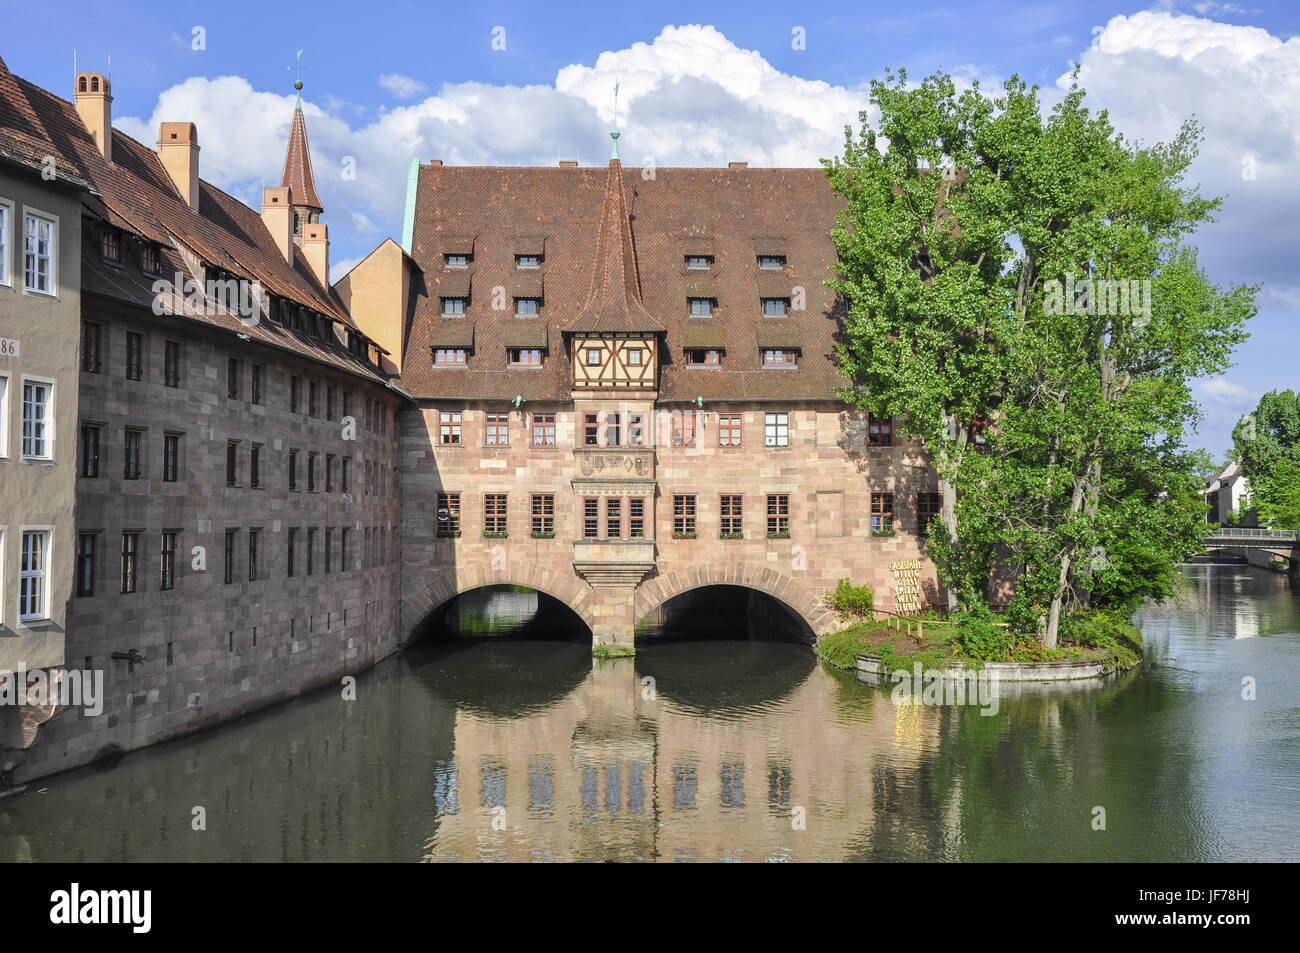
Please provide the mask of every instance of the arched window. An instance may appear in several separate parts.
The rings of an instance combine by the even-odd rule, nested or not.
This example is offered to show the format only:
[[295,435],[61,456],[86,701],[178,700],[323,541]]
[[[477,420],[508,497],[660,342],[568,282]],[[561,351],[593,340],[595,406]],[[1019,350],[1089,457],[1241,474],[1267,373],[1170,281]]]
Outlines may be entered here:
[[91,78],[91,91],[98,92],[99,90],[99,79],[96,75]]
[[84,75],[78,78],[78,91],[83,93],[87,91],[87,79]]

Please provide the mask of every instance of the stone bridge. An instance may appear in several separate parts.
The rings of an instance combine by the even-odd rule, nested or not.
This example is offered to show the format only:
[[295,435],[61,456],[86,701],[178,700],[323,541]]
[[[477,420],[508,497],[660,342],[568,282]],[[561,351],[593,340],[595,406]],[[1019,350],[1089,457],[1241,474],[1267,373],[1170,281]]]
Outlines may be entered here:
[[1209,552],[1220,552],[1241,556],[1253,565],[1269,566],[1274,556],[1289,560],[1291,573],[1300,573],[1300,531],[1227,527],[1207,537],[1206,546]]

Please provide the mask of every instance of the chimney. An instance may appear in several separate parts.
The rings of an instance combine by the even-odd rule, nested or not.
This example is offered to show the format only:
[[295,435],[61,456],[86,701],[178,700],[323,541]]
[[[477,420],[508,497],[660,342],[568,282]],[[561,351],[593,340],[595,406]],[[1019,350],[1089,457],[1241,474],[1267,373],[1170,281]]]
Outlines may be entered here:
[[559,167],[569,168],[570,167],[577,167],[578,165],[577,160],[559,160]]
[[77,74],[75,81],[75,106],[82,121],[106,161],[112,162],[111,96],[109,80],[101,74],[81,72]]
[[433,167],[440,167],[444,164],[442,159],[429,159],[429,165]]
[[290,189],[286,187],[264,187],[261,210],[261,215],[264,225],[271,234],[285,259],[292,266],[294,257],[293,212],[290,202]]
[[199,184],[198,157],[199,149],[196,126],[187,122],[163,122],[160,126],[160,135],[157,145],[158,157],[171,178],[180,196],[197,212],[199,207]]
[[728,167],[731,170],[747,170],[747,161],[730,161]]
[[298,245],[304,259],[324,289],[330,289],[329,272],[329,245],[327,225],[317,222],[302,224]]

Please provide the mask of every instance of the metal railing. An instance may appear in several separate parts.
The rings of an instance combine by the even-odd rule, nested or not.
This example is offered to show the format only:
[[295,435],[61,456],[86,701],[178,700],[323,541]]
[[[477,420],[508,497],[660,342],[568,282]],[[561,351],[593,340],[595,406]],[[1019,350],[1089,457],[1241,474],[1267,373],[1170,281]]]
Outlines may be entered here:
[[1259,528],[1228,528],[1209,535],[1207,540],[1215,540],[1229,538],[1242,538],[1276,540],[1293,541],[1300,541],[1300,531],[1263,529]]

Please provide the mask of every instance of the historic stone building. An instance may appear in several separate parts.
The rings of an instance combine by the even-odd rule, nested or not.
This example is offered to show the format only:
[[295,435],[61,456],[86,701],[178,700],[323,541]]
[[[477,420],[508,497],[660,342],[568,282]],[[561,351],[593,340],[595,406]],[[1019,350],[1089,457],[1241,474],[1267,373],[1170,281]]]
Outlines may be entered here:
[[[456,594],[499,582],[529,586],[568,603],[591,629],[597,652],[631,653],[637,627],[687,591],[724,584],[766,593],[786,605],[810,641],[839,624],[823,598],[840,577],[873,584],[880,606],[896,606],[895,564],[922,560],[924,529],[939,502],[924,449],[839,400],[835,353],[844,311],[825,283],[836,257],[829,233],[838,204],[819,169],[624,169],[615,153],[607,168],[449,168],[436,161],[413,168],[403,245],[387,239],[337,283],[329,280],[329,231],[315,186],[301,104],[292,114],[282,178],[255,211],[200,177],[201,130],[188,121],[163,122],[152,146],[112,129],[109,78],[78,73],[70,102],[13,76],[0,64],[0,499],[0,666],[103,672],[103,713],[69,704],[0,735],[0,779],[31,778],[206,727],[362,669],[421,635]],[[936,597],[933,568],[922,561],[918,587]]]

